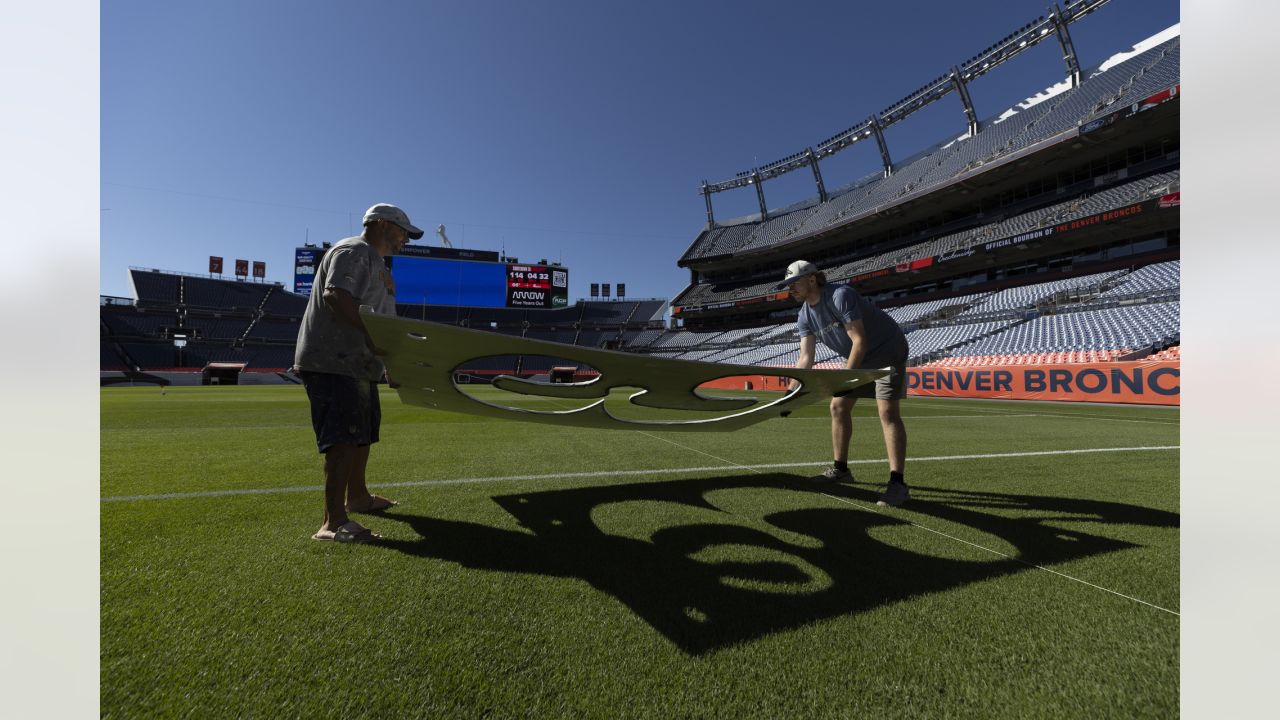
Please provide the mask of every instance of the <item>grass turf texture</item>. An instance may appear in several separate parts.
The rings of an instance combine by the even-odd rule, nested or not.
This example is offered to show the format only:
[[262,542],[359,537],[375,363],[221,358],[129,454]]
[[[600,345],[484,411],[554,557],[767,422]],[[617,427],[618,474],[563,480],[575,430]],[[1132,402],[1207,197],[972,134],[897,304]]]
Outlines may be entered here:
[[[924,461],[927,457],[1178,445],[1177,409],[910,399],[903,404],[910,440],[911,504],[888,512],[873,506],[887,473],[873,402],[856,407],[852,461],[857,484],[816,489],[804,482],[829,456],[829,428],[821,405],[732,434],[588,431],[471,418],[406,407],[384,388],[382,442],[373,448],[369,484],[409,483],[384,491],[404,503],[381,517],[359,516],[387,538],[377,546],[338,546],[309,540],[321,517],[320,466],[301,387],[102,389],[101,705],[103,717],[189,716],[708,717],[1169,717],[1178,706],[1178,452],[1165,450]],[[751,469],[739,466],[814,462],[811,466]]]

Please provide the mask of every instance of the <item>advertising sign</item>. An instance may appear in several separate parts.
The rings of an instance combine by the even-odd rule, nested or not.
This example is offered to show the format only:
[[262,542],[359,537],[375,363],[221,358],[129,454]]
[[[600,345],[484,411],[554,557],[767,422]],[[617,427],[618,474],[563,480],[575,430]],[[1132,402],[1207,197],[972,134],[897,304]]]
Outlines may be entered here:
[[314,247],[302,247],[295,250],[294,293],[304,295],[309,295],[312,289],[313,280],[316,270],[324,251]]
[[1136,361],[1127,362],[961,367],[933,366],[907,368],[908,396],[1070,401],[1166,405],[1180,405],[1180,361]]

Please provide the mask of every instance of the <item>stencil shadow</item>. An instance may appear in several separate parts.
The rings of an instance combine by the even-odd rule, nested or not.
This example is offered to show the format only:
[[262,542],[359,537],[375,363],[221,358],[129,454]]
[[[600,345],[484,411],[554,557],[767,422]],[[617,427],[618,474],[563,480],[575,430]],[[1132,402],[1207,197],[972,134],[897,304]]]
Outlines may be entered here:
[[[396,513],[385,517],[408,523],[421,538],[413,541],[385,540],[379,544],[414,556],[445,560],[476,569],[577,578],[614,597],[686,653],[697,655],[823,619],[863,612],[882,605],[1031,569],[1026,563],[1048,565],[1133,547],[1133,543],[1045,524],[1052,521],[1176,528],[1178,514],[1135,506],[1082,499],[941,490],[913,486],[913,492],[942,500],[912,499],[912,518],[927,525],[930,518],[963,525],[1003,541],[1022,562],[973,549],[963,559],[933,556],[895,546],[873,536],[908,523],[892,514],[844,504],[819,496],[807,482],[790,475],[771,474],[578,488],[493,497],[530,532],[511,531],[469,522]],[[603,530],[597,520],[611,505],[638,502],[674,503],[677,523],[657,528],[645,537],[626,537]],[[776,489],[798,494],[807,507],[770,512],[760,517],[740,517],[708,502],[707,495],[738,490]],[[873,507],[879,489],[823,485],[822,492]],[[1000,515],[1000,510],[1019,510],[1017,518]]]

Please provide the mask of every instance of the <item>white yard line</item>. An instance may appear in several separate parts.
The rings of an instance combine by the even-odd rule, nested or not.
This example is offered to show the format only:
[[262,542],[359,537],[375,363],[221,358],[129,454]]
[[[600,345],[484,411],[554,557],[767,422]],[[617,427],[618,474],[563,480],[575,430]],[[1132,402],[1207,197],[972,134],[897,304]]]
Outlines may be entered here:
[[1096,415],[1088,414],[1056,413],[1036,413],[1033,415],[1044,417],[1056,417],[1086,419],[1095,419],[1104,421],[1137,423],[1167,425],[1168,426],[1179,426],[1181,421],[1171,421],[1123,418],[1115,416]]
[[[826,466],[830,461],[777,463],[748,465],[739,464],[648,433],[641,433],[721,461],[724,465],[712,466],[631,470],[612,470],[526,475],[432,479],[387,483],[371,483],[370,488],[415,487],[438,485],[600,478],[605,477],[629,477],[714,472],[738,469],[745,469],[754,471]],[[1121,452],[1153,452],[1179,450],[1179,445],[1159,446],[1111,447],[1001,453],[915,457],[910,458],[911,463],[928,462],[1049,456]],[[249,488],[194,492],[101,497],[102,503],[277,494],[308,492],[317,492],[322,488],[317,484],[301,486],[290,486],[271,488]],[[884,459],[849,460],[850,465],[881,464]]]
[[[904,521],[918,528],[976,548],[1064,578],[1137,602],[1179,617],[1180,613],[1116,591],[1037,564],[1031,563],[1014,556],[954,536],[920,524],[913,521],[904,519]],[[864,508],[872,512],[878,512],[875,507],[846,498],[819,493],[827,497],[843,502]]]
[[[1025,417],[1040,417],[1040,413],[1001,413],[999,414],[961,415],[903,415],[904,420],[937,419],[986,419],[996,417],[1020,418]],[[788,422],[799,420],[818,420],[830,422],[829,415],[820,417],[786,418]],[[855,416],[853,420],[874,420],[879,419],[874,415],[869,416]]]

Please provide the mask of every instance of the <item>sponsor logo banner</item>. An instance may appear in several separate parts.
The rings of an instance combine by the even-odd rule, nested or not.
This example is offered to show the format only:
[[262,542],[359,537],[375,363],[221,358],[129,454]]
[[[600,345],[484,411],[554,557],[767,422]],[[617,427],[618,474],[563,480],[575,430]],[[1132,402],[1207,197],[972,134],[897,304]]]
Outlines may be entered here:
[[970,247],[962,250],[958,250],[945,253],[936,257],[935,262],[939,263],[951,261],[972,256],[976,254],[976,248]]
[[312,289],[316,268],[325,250],[317,248],[295,248],[294,293],[302,295],[309,295]]
[[1048,227],[1022,233],[1017,235],[983,244],[983,249],[988,251],[1003,247],[1015,245],[1050,236],[1058,230],[1058,227]]
[[671,310],[673,314],[692,313],[739,307],[744,307],[766,302],[785,301],[789,300],[789,291],[780,291],[766,295],[731,301],[695,306],[672,306]]
[[1179,96],[1180,92],[1180,83],[1146,97],[1140,101],[1127,106],[1083,124],[1079,129],[1079,134],[1084,135],[1101,129],[1119,120],[1158,106]]
[[891,270],[889,269],[882,269],[853,276],[848,281],[850,284],[859,282],[878,277],[881,277],[890,274]]
[[1161,209],[1165,209],[1180,206],[1180,191],[1164,195],[1159,199],[1158,204]]
[[429,257],[441,259],[454,259],[493,262],[500,261],[499,253],[495,251],[471,250],[464,249],[427,246],[406,245],[400,250],[399,255],[414,257]]
[[1180,361],[1137,361],[1129,362],[963,367],[932,366],[907,368],[908,396],[1070,401],[1167,405],[1180,405]]

